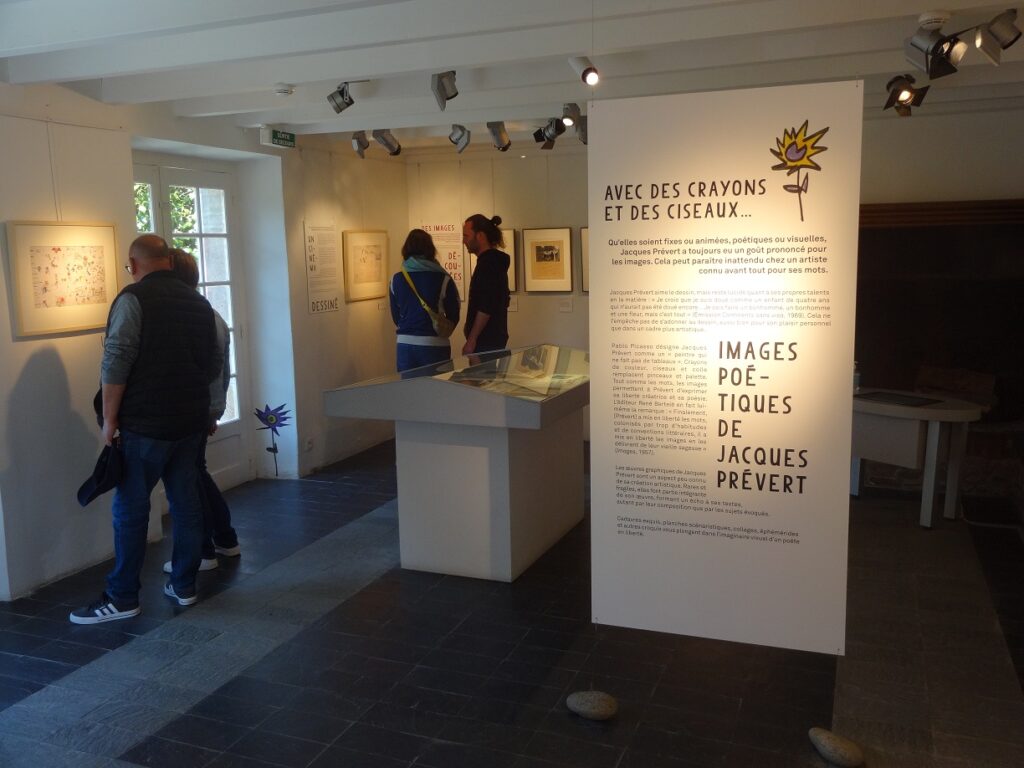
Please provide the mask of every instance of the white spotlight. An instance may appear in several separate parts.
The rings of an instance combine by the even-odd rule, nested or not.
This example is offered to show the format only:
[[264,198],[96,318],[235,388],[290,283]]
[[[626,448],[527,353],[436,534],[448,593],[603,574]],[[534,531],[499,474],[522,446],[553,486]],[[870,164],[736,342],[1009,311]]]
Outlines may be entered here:
[[448,137],[450,142],[456,147],[457,153],[461,154],[468,146],[470,142],[471,132],[465,126],[458,124],[453,124],[452,129]]
[[592,86],[596,85],[599,81],[599,75],[598,71],[591,61],[587,57],[582,56],[578,57],[570,57],[569,64],[585,84]]
[[567,127],[573,126],[580,118],[580,109],[577,103],[567,103],[563,105],[562,122]]
[[335,91],[328,95],[327,99],[335,112],[340,113],[352,105],[355,101],[349,93],[349,82],[342,82]]
[[391,156],[396,156],[400,154],[402,148],[399,142],[393,135],[389,129],[377,129],[372,132],[373,138],[385,148]]
[[458,95],[458,90],[455,83],[456,73],[454,70],[447,71],[433,74],[431,80],[431,88],[440,109],[444,111],[446,107],[446,102]]
[[352,133],[351,141],[353,148],[360,158],[365,158],[365,152],[369,145],[365,130]]
[[494,145],[496,149],[503,152],[507,151],[511,145],[511,141],[503,121],[487,122],[487,127]]

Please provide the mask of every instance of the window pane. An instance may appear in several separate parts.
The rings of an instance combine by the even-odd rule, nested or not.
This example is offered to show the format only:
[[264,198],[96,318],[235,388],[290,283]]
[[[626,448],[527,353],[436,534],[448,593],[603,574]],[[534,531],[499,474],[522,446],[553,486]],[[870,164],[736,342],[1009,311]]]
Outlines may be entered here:
[[225,195],[224,190],[199,188],[202,233],[226,233]]
[[190,237],[176,237],[172,238],[172,247],[186,251],[196,257],[200,264],[202,260],[199,251],[199,238]]
[[172,231],[179,233],[191,233],[196,231],[196,189],[190,187],[170,186],[169,191],[169,197]]
[[226,282],[230,280],[228,257],[228,244],[226,238],[216,237],[204,238],[204,267],[203,282]]
[[223,424],[227,422],[237,420],[238,414],[237,379],[232,376],[226,395],[226,406],[223,416],[218,420],[218,424]]
[[229,331],[230,347],[229,353],[230,369],[232,376],[237,373],[236,352],[236,344],[235,331]]
[[154,231],[153,217],[152,190],[152,186],[147,183],[134,183],[134,197],[136,220],[136,230],[140,233],[150,233]]
[[204,289],[204,292],[213,309],[217,311],[228,325],[232,327],[233,323],[231,312],[231,301],[230,286],[211,286]]

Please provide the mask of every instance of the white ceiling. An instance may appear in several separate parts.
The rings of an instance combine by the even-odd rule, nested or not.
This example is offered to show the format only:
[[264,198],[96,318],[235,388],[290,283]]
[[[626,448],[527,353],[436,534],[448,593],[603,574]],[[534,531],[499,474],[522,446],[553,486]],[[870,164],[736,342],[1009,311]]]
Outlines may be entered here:
[[[170,0],[0,0],[0,79],[15,84],[60,83],[108,104],[167,102],[177,116],[198,119],[226,115],[239,126],[273,125],[300,134],[348,134],[353,131],[388,127],[406,144],[441,142],[453,123],[466,124],[482,141],[487,121],[504,120],[517,141],[560,112],[563,102],[578,102],[585,113],[587,100],[831,80],[864,79],[868,118],[900,119],[891,111],[882,113],[887,80],[908,71],[923,85],[928,78],[903,61],[903,41],[917,29],[917,16],[931,7],[901,0]],[[1024,39],[1005,52],[999,68],[972,49],[959,73],[937,80],[917,114],[1024,109]],[[979,2],[944,2],[953,17],[943,29],[950,32],[981,23],[1012,6]],[[429,90],[432,72],[456,69],[459,94],[442,113]],[[567,63],[575,55],[588,55],[601,72],[603,81],[593,89],[582,84]],[[355,105],[336,116],[325,98],[342,81],[351,81]],[[292,96],[275,95],[275,84],[294,85]]]

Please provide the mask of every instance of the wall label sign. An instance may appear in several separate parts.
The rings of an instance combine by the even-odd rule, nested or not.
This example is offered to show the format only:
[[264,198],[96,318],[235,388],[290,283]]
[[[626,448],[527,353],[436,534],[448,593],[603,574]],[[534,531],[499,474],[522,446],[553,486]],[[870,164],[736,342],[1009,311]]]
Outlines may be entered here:
[[340,277],[341,257],[336,226],[331,224],[319,225],[304,222],[304,254],[307,282],[307,309],[309,314],[340,311]]
[[[863,94],[861,82],[848,82],[592,102],[589,114],[589,265],[591,356],[593,608],[594,622],[831,653],[844,650],[852,368]],[[686,141],[663,141],[664,125],[685,126]]]

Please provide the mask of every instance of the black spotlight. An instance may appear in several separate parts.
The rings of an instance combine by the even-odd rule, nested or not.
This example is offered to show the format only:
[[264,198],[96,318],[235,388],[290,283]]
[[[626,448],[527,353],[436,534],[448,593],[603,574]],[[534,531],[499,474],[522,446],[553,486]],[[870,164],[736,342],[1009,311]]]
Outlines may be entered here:
[[920,106],[930,86],[919,88],[914,87],[914,78],[908,74],[904,74],[891,79],[886,86],[889,93],[887,101],[883,109],[894,108],[900,116],[910,116],[912,107]]
[[551,118],[543,127],[536,130],[533,135],[534,138],[537,143],[542,143],[541,149],[546,150],[552,149],[558,136],[564,133],[567,128],[560,117],[556,118]]

